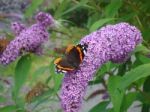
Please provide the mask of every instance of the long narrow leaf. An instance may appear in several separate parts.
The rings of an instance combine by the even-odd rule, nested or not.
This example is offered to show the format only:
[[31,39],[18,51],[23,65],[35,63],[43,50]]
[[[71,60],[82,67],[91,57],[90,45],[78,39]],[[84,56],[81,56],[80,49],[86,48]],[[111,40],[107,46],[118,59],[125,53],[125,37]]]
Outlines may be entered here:
[[126,73],[122,78],[122,80],[119,87],[122,89],[124,89],[134,82],[142,78],[146,77],[150,75],[150,63],[148,64],[144,64],[140,66],[139,66],[132,70]]
[[108,17],[113,17],[117,14],[119,9],[122,5],[122,0],[111,0],[111,2],[105,9],[105,16]]
[[92,32],[96,30],[102,26],[103,25],[111,21],[115,20],[115,18],[104,18],[106,19],[101,19],[95,22],[90,28],[90,32]]
[[140,79],[145,77],[150,76],[150,71],[149,73],[150,65],[150,64],[144,64],[140,66],[139,66],[128,72],[122,77],[114,76],[109,79],[108,88],[109,93],[111,97],[112,102],[114,107],[114,112],[120,112],[120,110],[122,103],[123,98],[126,88],[134,82]]
[[105,102],[101,102],[99,103],[90,110],[89,112],[107,112],[106,107],[108,106],[109,102],[110,101],[103,101]]
[[16,66],[15,71],[14,79],[15,79],[14,91],[15,99],[18,95],[19,91],[23,85],[26,81],[28,74],[29,76],[29,72],[31,65],[31,61],[32,63],[30,55],[24,55],[26,56],[22,56],[20,60],[18,62]]
[[39,6],[40,5],[45,1],[43,0],[32,0],[32,2],[28,8],[26,9],[25,14],[26,17],[32,17],[33,13],[36,11]]
[[111,97],[111,100],[113,104],[114,110],[114,112],[120,112],[120,108],[122,103],[122,101],[124,94],[124,90],[122,90],[118,88],[120,83],[121,83],[121,77],[117,76],[113,76],[109,78],[108,87],[108,91]]

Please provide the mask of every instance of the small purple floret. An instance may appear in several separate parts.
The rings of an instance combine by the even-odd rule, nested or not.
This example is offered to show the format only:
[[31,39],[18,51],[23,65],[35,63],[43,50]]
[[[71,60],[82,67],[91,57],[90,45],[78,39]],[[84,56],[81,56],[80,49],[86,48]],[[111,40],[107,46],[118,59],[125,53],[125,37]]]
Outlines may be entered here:
[[108,25],[104,27],[103,27],[99,30],[92,33],[86,36],[82,39],[80,43],[83,44],[87,44],[88,46],[87,53],[84,58],[83,62],[80,66],[80,69],[75,71],[74,72],[65,74],[65,75],[62,86],[61,99],[62,108],[64,109],[64,112],[79,112],[81,105],[82,99],[85,94],[86,89],[88,85],[88,81],[90,81],[94,75],[94,74],[99,67],[103,64],[109,61],[115,62],[118,63],[126,61],[136,46],[142,42],[142,37],[140,32],[136,27],[132,26],[127,23],[118,23],[120,24],[112,25]]
[[25,28],[25,25],[15,22],[16,23],[12,23],[12,29],[14,32],[16,36],[16,38],[10,42],[10,43],[6,48],[0,57],[0,62],[5,65],[10,63],[15,60],[16,60],[17,57],[21,55],[23,49],[24,52],[31,52],[35,53],[40,54],[39,52],[41,52],[41,44],[46,41],[47,41],[49,37],[49,33],[48,33],[46,28],[49,25],[53,24],[54,20],[51,15],[50,15],[46,13],[41,12],[39,13],[38,13],[36,17],[37,21],[37,23],[28,28]]
[[18,36],[22,31],[26,29],[25,25],[17,22],[13,22],[11,25],[11,28],[15,35]]

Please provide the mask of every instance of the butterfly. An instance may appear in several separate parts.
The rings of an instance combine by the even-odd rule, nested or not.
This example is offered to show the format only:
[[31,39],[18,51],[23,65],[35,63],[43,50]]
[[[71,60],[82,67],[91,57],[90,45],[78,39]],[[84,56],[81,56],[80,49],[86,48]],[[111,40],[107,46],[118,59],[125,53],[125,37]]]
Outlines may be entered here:
[[87,46],[88,48],[87,44],[83,44],[83,45],[81,44],[79,44],[75,46],[72,45],[67,47],[66,52],[65,50],[65,55],[62,59],[61,57],[56,59],[55,59],[54,63],[56,68],[56,72],[59,73],[64,73],[78,69],[80,64],[81,64],[85,55],[87,51]]

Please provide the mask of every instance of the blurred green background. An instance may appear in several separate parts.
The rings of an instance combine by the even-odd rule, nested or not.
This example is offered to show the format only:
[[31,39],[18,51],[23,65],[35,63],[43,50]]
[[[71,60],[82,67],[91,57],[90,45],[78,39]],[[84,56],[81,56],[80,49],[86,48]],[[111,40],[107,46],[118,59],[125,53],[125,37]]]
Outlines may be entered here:
[[61,83],[64,75],[55,73],[55,69],[53,61],[56,57],[62,56],[66,47],[70,44],[77,44],[82,37],[98,29],[107,24],[115,24],[121,22],[127,22],[137,27],[142,33],[143,39],[143,43],[136,48],[131,57],[127,62],[120,64],[116,64],[109,62],[102,66],[97,72],[93,80],[89,82],[89,86],[87,90],[87,93],[84,99],[81,112],[150,112],[150,87],[149,89],[150,81],[150,12],[150,0],[0,0],[0,38],[7,37],[5,38],[11,39],[15,38],[10,28],[10,23],[14,21],[19,21],[29,26],[35,23],[34,17],[40,10],[51,14],[56,19],[56,28],[49,28],[50,39],[43,46],[44,54],[40,56],[30,53],[18,58],[16,61],[6,66],[0,65],[0,112],[62,112],[60,104],[60,98],[59,98]]

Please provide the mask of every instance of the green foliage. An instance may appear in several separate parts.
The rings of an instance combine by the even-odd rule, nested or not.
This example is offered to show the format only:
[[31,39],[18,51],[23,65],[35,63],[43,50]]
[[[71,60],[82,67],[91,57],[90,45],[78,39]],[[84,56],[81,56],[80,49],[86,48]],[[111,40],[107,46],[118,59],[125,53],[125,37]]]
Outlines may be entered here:
[[54,84],[54,90],[56,94],[57,92],[60,88],[60,86],[62,82],[63,75],[57,74],[54,70],[55,68],[54,67],[53,60],[50,65],[50,72],[53,78]]
[[[143,90],[145,93],[146,91],[149,97],[150,94],[150,87],[149,89],[150,81],[150,75],[145,81],[143,86]],[[150,106],[150,105],[146,104],[143,104],[142,108],[142,112],[149,112]]]
[[15,69],[15,73],[14,78],[15,80],[14,91],[13,91],[15,96],[14,96],[16,100],[17,102],[18,100],[17,99],[19,92],[21,88],[24,84],[26,81],[28,74],[29,76],[29,72],[31,65],[31,61],[32,63],[30,55],[24,55],[26,56],[22,56],[20,60],[18,62]]
[[[105,16],[111,18],[109,17],[113,17],[118,14],[119,7],[120,8],[121,8],[123,1],[124,0],[111,0],[110,4],[106,6],[105,11]],[[117,4],[117,5],[116,6],[116,4]]]
[[119,85],[121,89],[125,89],[126,88],[134,82],[144,77],[146,77],[150,75],[149,70],[150,64],[144,64],[142,65],[137,67],[126,73],[122,78],[122,83],[119,84]]
[[47,70],[49,73],[48,69],[49,71],[49,66],[43,66],[41,67],[40,67],[36,70],[35,71],[32,76],[33,76],[32,81],[31,82],[37,81],[35,80],[39,78],[40,78],[41,74],[42,76]]
[[127,110],[132,104],[133,102],[137,100],[137,98],[138,92],[133,92],[126,94],[124,97],[124,98],[121,109],[123,112]]
[[109,93],[111,97],[112,102],[114,107],[114,112],[120,112],[120,108],[123,101],[123,97],[125,93],[125,91],[129,85],[130,85],[136,81],[144,77],[146,77],[150,75],[149,71],[150,65],[150,64],[145,64],[140,66],[136,68],[135,68],[128,72],[122,77],[116,76],[114,76],[109,79],[108,88]]
[[104,18],[106,19],[102,19],[97,21],[93,24],[92,25],[90,29],[91,33],[92,32],[96,30],[102,26],[106,23],[107,23],[111,21],[116,20],[113,18]]
[[16,112],[16,108],[17,110],[16,106],[12,105],[8,106],[6,106],[2,108],[0,108],[0,111],[3,112]]
[[111,100],[113,104],[114,108],[114,112],[120,112],[120,108],[122,101],[124,93],[124,90],[122,90],[118,87],[121,82],[122,81],[120,76],[114,76],[109,78],[108,89],[109,95],[110,93]]
[[107,105],[108,107],[109,101],[103,101],[105,102],[101,102],[99,103],[88,112],[108,112],[106,109]]
[[[111,63],[113,62],[108,62],[100,67],[97,71],[95,75],[94,79],[89,82],[89,86],[93,86],[97,84],[102,84],[108,92],[109,96],[108,100],[104,101],[99,101],[94,107],[86,111],[93,112],[127,112],[128,110],[135,101],[140,101],[141,112],[148,112],[150,108],[150,92],[149,88],[150,82],[150,37],[150,23],[149,19],[150,11],[150,1],[148,0],[91,0],[32,0],[28,5],[23,14],[24,19],[27,24],[31,24],[31,20],[38,11],[44,11],[50,13],[57,21],[58,26],[53,29],[50,29],[50,40],[51,42],[50,47],[47,48],[45,52],[45,56],[33,56],[32,53],[23,56],[8,66],[4,66],[0,65],[0,75],[2,76],[0,79],[0,103],[5,104],[1,109],[0,107],[0,112],[24,112],[28,111],[37,112],[41,112],[46,111],[43,109],[50,109],[51,104],[60,102],[59,93],[64,75],[55,73],[55,66],[53,63],[54,58],[63,55],[63,53],[56,52],[53,48],[65,48],[69,44],[75,44],[79,42],[82,37],[108,24],[115,24],[124,21],[136,26],[141,32],[143,37],[143,42],[140,46],[139,44],[132,53],[130,59],[123,63],[117,64]],[[25,103],[25,98],[29,90],[23,89],[27,87],[32,91],[32,87],[39,81],[43,82],[47,87],[41,95],[37,96],[29,103]],[[6,34],[6,37],[12,38],[14,37],[10,31],[4,28],[5,29],[0,30],[0,34]],[[52,112],[63,112],[59,106],[58,109],[45,110]],[[13,102],[14,105],[6,105],[5,103],[9,102]],[[108,105],[112,103],[113,104],[113,108],[108,108]],[[106,74],[108,75],[108,79],[103,80]],[[12,97],[8,99],[7,96],[9,96],[12,91]],[[0,21],[7,18],[0,17]],[[9,26],[7,21],[5,24]],[[7,80],[12,77],[12,80]],[[53,57],[49,57],[50,54]],[[8,85],[11,88],[7,88]],[[30,111],[28,107],[31,107]],[[47,107],[44,105],[48,104]]]
[[0,103],[5,102],[6,102],[6,98],[5,98],[2,96],[0,96]]
[[32,17],[32,16],[37,9],[38,9],[39,5],[41,5],[42,4],[44,0],[32,0],[32,2],[28,7],[26,10],[25,15],[27,17]]

